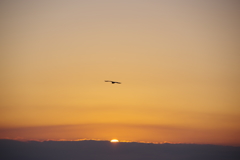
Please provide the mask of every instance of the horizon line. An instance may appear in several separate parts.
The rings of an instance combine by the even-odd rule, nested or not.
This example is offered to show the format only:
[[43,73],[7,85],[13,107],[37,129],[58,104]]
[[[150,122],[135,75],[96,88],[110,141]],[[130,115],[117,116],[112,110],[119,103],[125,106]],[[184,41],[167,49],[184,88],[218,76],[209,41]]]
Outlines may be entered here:
[[[94,141],[99,142],[99,141],[103,142],[107,142],[112,143],[111,140],[101,139],[91,139],[87,138],[77,139],[46,139],[42,140],[38,139],[33,139],[15,138],[0,138],[0,142],[2,140],[9,140],[23,142],[47,142],[51,141],[56,142],[73,142],[90,141]],[[120,141],[116,143],[132,143],[149,144],[177,144],[194,145],[206,145],[223,146],[236,147],[240,147],[240,145],[235,145],[223,144],[219,144],[201,143],[190,143],[178,142],[174,142],[164,141],[160,142],[142,141],[136,141],[122,140],[118,140]]]

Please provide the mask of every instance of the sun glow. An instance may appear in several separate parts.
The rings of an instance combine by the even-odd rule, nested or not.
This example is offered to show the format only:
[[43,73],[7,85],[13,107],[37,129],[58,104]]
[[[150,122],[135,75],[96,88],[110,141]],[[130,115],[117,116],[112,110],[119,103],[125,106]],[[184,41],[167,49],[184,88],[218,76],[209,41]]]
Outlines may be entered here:
[[114,143],[119,142],[117,139],[112,139],[111,142]]

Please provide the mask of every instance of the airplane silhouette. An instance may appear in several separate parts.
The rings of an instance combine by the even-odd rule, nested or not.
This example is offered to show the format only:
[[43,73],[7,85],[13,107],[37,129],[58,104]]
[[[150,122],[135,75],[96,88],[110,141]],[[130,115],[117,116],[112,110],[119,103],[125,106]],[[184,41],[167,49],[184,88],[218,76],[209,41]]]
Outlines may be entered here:
[[121,84],[121,82],[112,81],[106,80],[104,81],[107,82],[111,82],[113,84],[118,83],[116,84]]

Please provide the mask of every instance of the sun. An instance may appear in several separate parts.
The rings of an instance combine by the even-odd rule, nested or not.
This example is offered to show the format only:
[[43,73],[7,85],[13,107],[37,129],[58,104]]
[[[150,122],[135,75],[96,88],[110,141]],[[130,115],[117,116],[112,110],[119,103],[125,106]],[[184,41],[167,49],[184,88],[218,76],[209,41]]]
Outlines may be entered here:
[[110,142],[115,143],[120,141],[116,139],[112,139]]

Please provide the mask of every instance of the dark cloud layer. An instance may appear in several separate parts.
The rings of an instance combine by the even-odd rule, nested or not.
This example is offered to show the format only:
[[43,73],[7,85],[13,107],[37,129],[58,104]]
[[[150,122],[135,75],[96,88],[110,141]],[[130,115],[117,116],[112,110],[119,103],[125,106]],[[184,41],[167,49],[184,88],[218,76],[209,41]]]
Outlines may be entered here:
[[240,147],[225,146],[209,145],[187,144],[155,144],[133,143],[112,143],[105,141],[52,141],[38,142],[34,141],[26,142],[22,142],[10,140],[0,140],[0,159],[9,160],[51,160],[55,159],[60,160],[96,160],[162,160],[160,159],[167,160],[240,160]]

